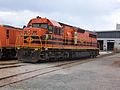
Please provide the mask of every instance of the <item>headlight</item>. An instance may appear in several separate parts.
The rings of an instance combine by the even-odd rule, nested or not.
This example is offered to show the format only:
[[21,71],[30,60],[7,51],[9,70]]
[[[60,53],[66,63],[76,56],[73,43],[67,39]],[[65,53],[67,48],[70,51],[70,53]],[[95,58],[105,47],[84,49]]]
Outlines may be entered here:
[[19,50],[21,48],[18,47],[17,49]]
[[37,48],[33,49],[36,51],[39,49]]

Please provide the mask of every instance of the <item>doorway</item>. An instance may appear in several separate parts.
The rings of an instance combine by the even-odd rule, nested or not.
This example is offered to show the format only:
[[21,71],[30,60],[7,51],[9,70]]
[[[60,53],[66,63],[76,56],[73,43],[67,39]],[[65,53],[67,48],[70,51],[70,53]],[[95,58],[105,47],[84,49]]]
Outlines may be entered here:
[[113,51],[114,47],[114,42],[107,42],[107,51]]
[[103,40],[98,40],[99,48],[101,50],[103,50]]

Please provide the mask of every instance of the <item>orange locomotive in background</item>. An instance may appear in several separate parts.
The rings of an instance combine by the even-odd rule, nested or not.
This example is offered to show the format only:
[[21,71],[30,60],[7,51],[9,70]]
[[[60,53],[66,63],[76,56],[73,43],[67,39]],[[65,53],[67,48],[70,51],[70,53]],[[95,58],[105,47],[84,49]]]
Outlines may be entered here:
[[12,27],[13,26],[4,25],[0,25],[0,59],[3,58],[12,58],[16,57],[15,42],[16,44],[17,33],[19,36],[19,32],[23,29]]
[[76,27],[72,26],[62,23],[47,19],[47,18],[36,17],[36,18],[31,19],[28,24],[27,27],[25,27],[23,31],[22,36],[19,36],[17,41],[19,41],[20,41],[18,46],[18,42],[17,42],[16,43],[18,49],[17,53],[18,59],[24,62],[37,62],[41,60],[57,60],[70,59],[74,59],[84,57],[96,57],[99,53],[99,51],[97,47],[97,37],[96,33],[89,31]]

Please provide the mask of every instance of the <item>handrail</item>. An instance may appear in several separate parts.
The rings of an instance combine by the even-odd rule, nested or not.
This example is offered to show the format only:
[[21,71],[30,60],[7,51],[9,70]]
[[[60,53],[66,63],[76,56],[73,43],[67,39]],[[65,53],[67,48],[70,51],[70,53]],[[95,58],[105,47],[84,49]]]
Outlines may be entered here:
[[40,41],[41,46],[40,49],[42,52],[42,41],[40,36],[38,36]]
[[16,39],[15,46],[15,48],[20,47],[20,35],[18,35]]

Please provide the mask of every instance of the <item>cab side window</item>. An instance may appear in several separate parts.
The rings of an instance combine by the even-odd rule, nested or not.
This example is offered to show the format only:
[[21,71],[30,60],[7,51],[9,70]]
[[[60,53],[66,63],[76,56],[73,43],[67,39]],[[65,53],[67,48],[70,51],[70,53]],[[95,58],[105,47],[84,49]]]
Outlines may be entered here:
[[54,34],[61,35],[61,31],[60,28],[56,28],[55,26],[54,30]]
[[57,28],[55,26],[54,28],[53,31],[54,29],[54,34],[57,34]]
[[59,27],[57,30],[57,34],[60,35],[61,34],[60,29]]
[[53,30],[53,27],[52,26],[48,26],[48,30],[51,31]]

